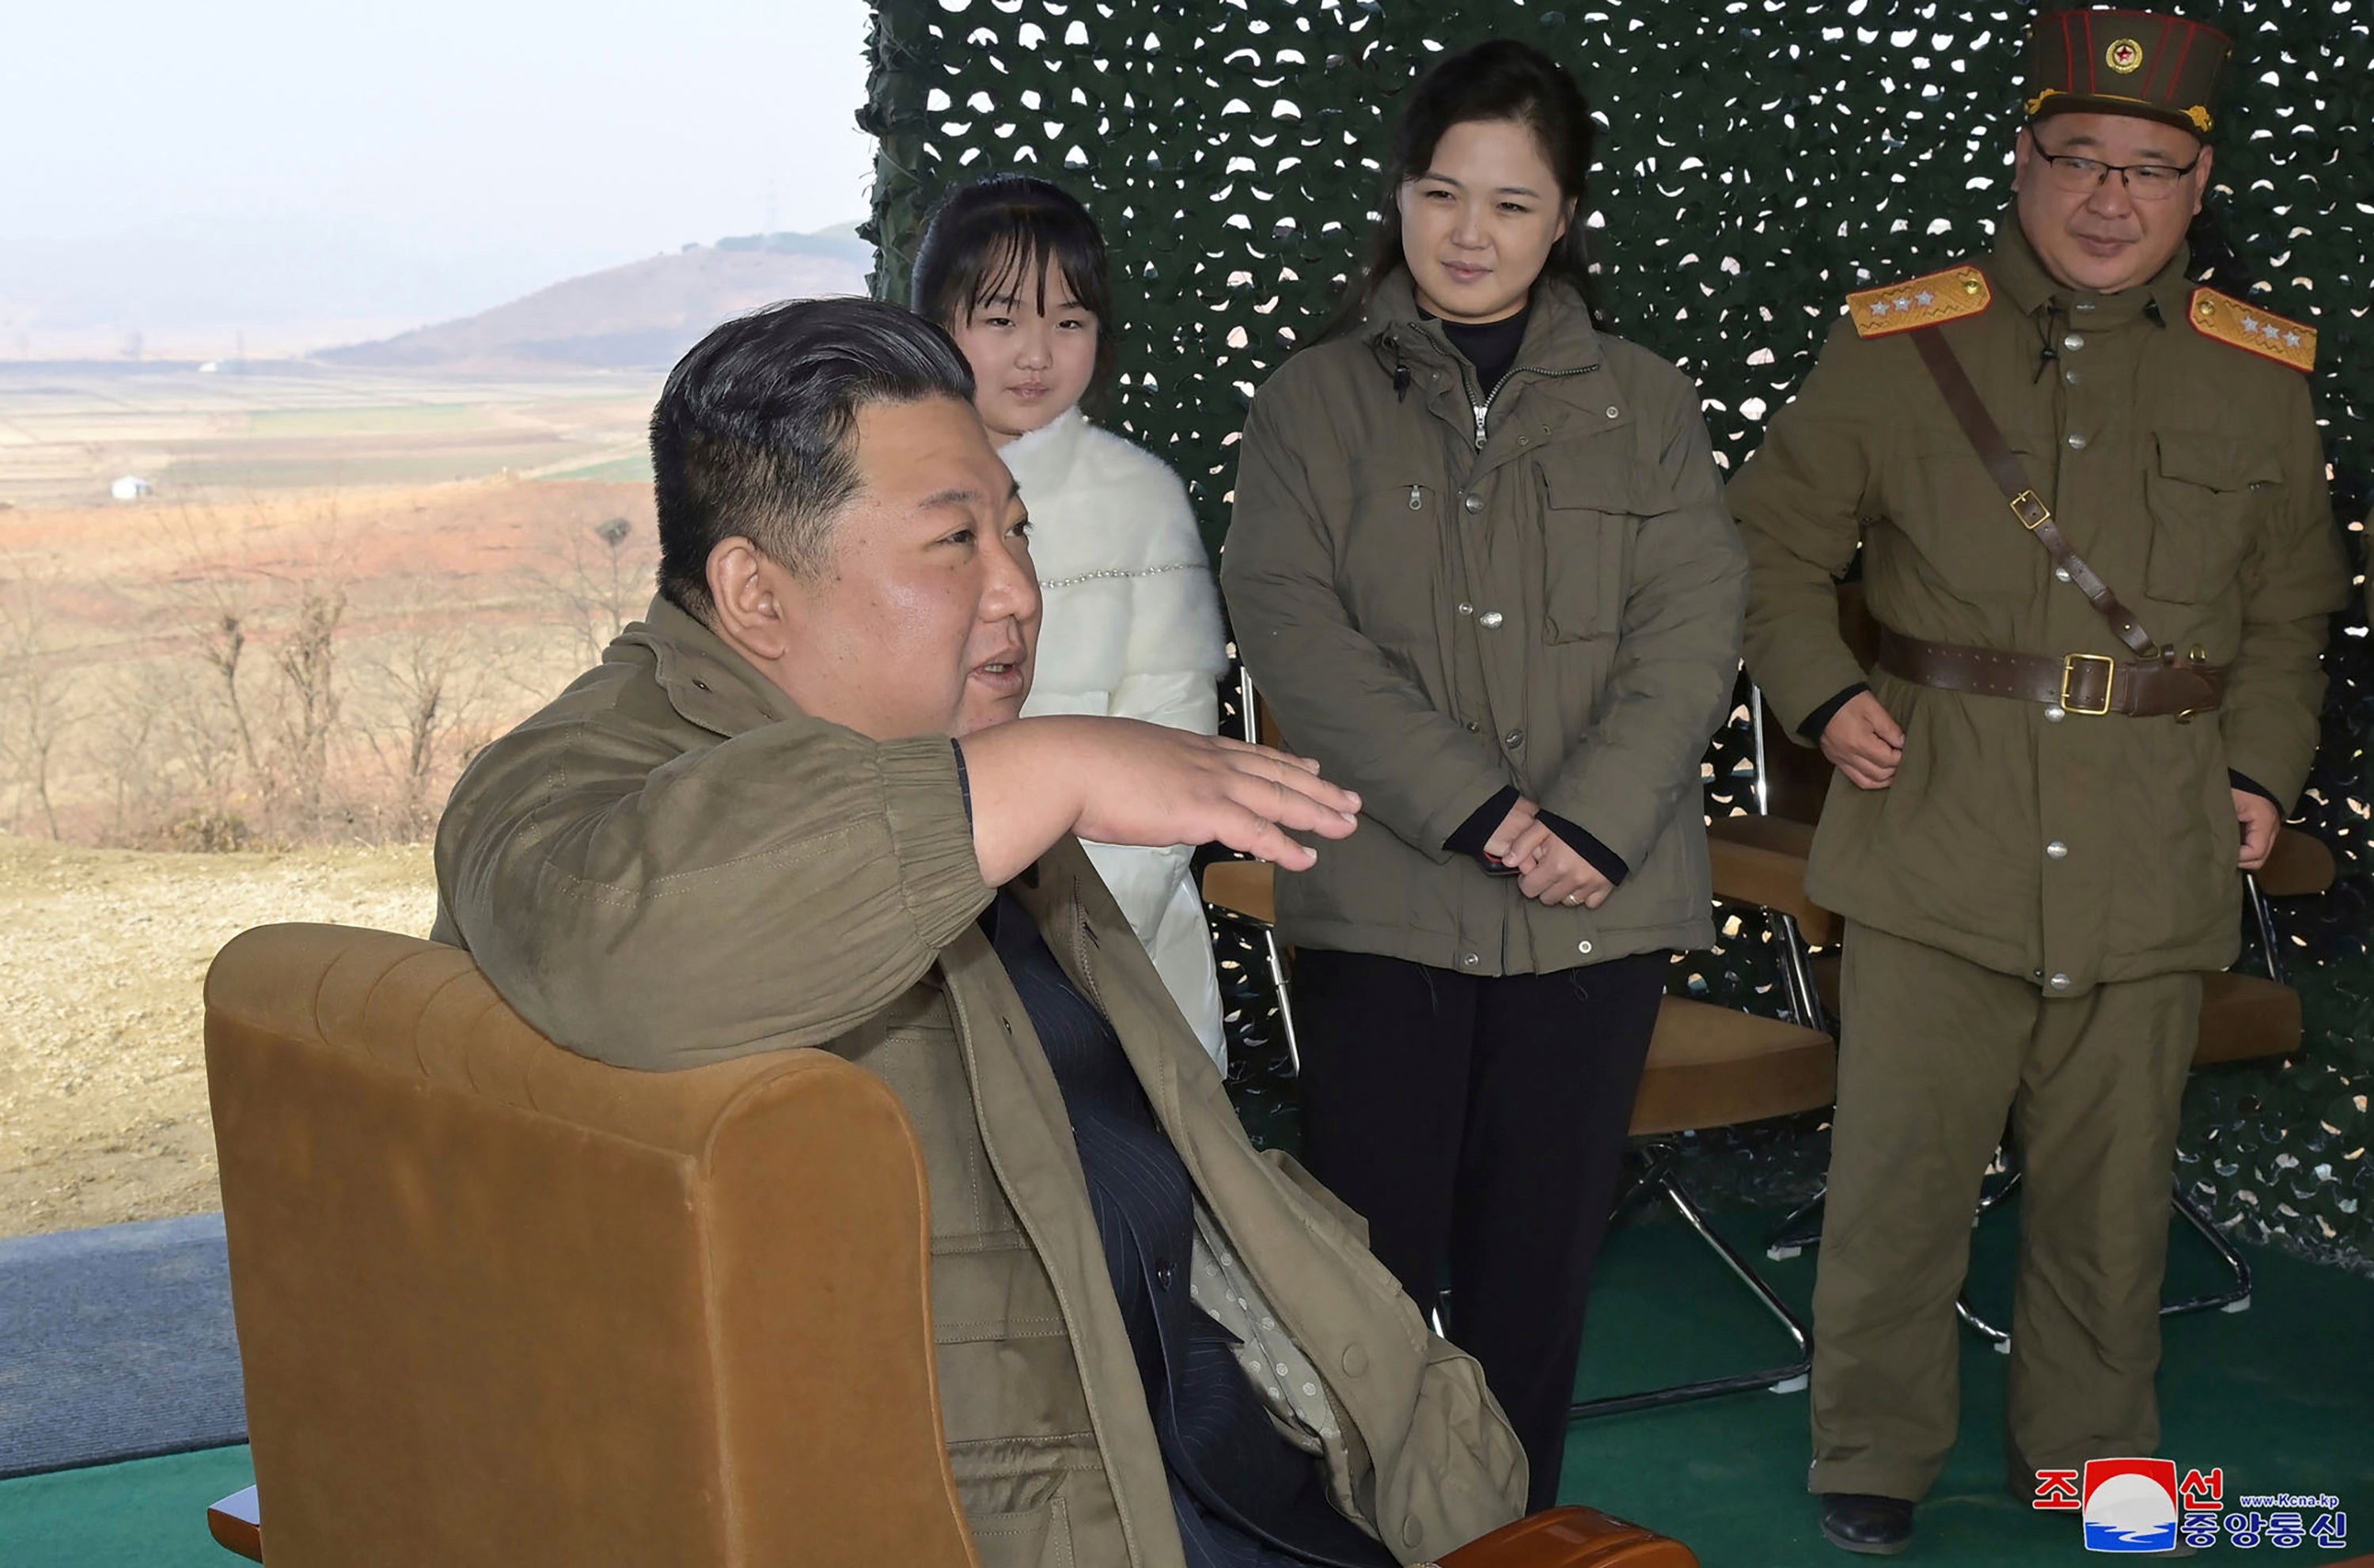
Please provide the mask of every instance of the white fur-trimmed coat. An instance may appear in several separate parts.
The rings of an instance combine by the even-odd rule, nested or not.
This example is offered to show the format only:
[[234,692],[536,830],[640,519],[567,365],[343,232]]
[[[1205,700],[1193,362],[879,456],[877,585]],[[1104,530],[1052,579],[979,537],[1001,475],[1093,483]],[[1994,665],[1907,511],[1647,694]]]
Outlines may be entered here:
[[[1076,407],[1001,450],[1032,519],[1031,548],[1045,603],[1032,688],[1023,714],[1114,714],[1208,734],[1217,731],[1217,680],[1228,665],[1217,592],[1184,487],[1160,459],[1089,423]],[[1225,1069],[1220,1004],[1210,936],[1191,867],[1192,847],[1146,848],[1090,843],[1085,848],[1203,1045]]]

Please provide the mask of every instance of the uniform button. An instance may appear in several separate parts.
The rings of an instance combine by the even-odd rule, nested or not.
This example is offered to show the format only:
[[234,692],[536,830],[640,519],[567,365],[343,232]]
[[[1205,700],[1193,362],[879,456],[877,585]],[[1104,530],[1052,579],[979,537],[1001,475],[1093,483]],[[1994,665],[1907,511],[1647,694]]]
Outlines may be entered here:
[[2073,579],[2072,572],[2065,567],[2056,567],[2053,574],[2056,579],[2063,583],[2070,583]]
[[2060,705],[2054,704],[2047,707],[2044,715],[2046,721],[2056,724],[2061,722],[2066,718],[2066,710]]
[[2049,842],[2044,850],[2050,859],[2056,860],[2064,860],[2070,851],[2064,841],[2057,840]]
[[1580,954],[1588,955],[1593,952],[1593,943],[1587,939],[1579,942],[1577,950]]
[[1405,1518],[1403,1531],[1405,1546],[1416,1550],[1422,1542],[1424,1535],[1422,1524],[1413,1514]]
[[1525,735],[1522,729],[1511,729],[1501,737],[1504,745],[1512,749],[1520,747],[1524,743]]
[[2082,433],[2073,432],[2065,438],[2066,445],[2073,451],[2082,451],[2086,449],[2089,439]]
[[1499,611],[1487,611],[1477,617],[1480,626],[1487,629],[1496,629],[1503,624],[1504,616]]
[[2075,386],[2080,384],[2081,379],[2080,373],[2074,369],[2065,369],[2062,375],[2065,385]]
[[1475,613],[1473,603],[1463,602],[1457,605],[1457,612],[1462,615],[1471,615]]
[[2095,302],[2089,299],[2080,299],[2073,303],[2072,309],[2074,313],[2092,313],[2096,308]]
[[1355,1377],[1363,1375],[1369,1363],[1368,1355],[1363,1346],[1356,1341],[1346,1346],[1341,1358],[1341,1365],[1346,1374]]
[[1611,420],[1620,417],[1620,409],[1615,405],[1609,405],[1605,411],[1605,416]]
[[2057,972],[2051,977],[2048,984],[2051,989],[2058,991],[2066,991],[2071,988],[2072,982],[2068,974]]
[[1479,732],[1480,727],[1476,721],[1466,721],[1465,729],[1470,732]]
[[1480,964],[1480,955],[1473,952],[1461,954],[1459,962],[1463,967],[1475,967]]
[[1484,509],[1484,502],[1479,496],[1469,494],[1463,500],[1463,507],[1470,514],[1480,513]]
[[2065,351],[2074,353],[2082,350],[2086,345],[2086,340],[2081,333],[2072,332],[2064,335],[2061,345]]

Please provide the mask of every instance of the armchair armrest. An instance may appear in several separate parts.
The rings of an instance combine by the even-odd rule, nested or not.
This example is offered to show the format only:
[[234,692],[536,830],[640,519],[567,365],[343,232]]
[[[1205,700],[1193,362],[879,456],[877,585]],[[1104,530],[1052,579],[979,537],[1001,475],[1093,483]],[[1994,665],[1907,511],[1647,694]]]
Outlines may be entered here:
[[1695,1555],[1682,1543],[1590,1508],[1570,1506],[1546,1510],[1510,1525],[1442,1557],[1439,1568],[1699,1568]]
[[243,933],[219,954],[206,982],[206,1052],[255,1468],[276,1556],[292,1563],[398,1560],[476,1568],[528,1562],[624,1561],[711,1568],[763,1562],[970,1568],[975,1560],[948,1471],[936,1400],[923,1166],[902,1106],[882,1081],[827,1052],[786,1050],[673,1073],[631,1072],[572,1055],[539,1036],[498,997],[464,952],[399,936],[325,926],[276,926]]

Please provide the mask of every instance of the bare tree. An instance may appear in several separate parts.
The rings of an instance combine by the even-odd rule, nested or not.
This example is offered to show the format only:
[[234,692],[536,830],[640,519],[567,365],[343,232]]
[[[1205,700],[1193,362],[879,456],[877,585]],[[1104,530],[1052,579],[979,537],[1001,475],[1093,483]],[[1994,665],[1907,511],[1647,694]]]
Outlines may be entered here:
[[478,716],[487,705],[490,687],[511,661],[501,637],[483,626],[465,631],[441,606],[437,585],[425,579],[413,584],[404,599],[400,622],[362,661],[377,686],[376,710],[360,726],[362,736],[395,785],[394,826],[405,835],[417,835],[434,823],[438,791],[448,768],[475,736]]
[[562,558],[551,568],[535,573],[546,597],[556,603],[577,639],[580,667],[598,662],[605,649],[642,611],[652,592],[657,563],[656,539],[639,535],[635,525],[626,517],[613,517],[592,526],[570,526],[566,532]]
[[118,671],[105,686],[94,712],[86,760],[97,769],[107,797],[107,813],[100,833],[102,842],[125,843],[148,825],[155,812],[170,798],[176,785],[161,755],[163,740],[170,733],[170,715],[174,703],[168,671],[147,659]]
[[52,839],[61,837],[52,785],[61,738],[80,718],[73,700],[74,673],[54,635],[49,601],[55,583],[40,576],[17,579],[0,591],[0,752],[18,792],[19,813],[29,794]]
[[[211,616],[201,623],[197,630],[200,655],[217,676],[221,702],[238,743],[240,756],[252,771],[260,768],[259,755],[240,683],[241,661],[247,643],[246,616],[241,610],[217,603]],[[209,579],[210,596],[223,600],[235,591],[235,584],[224,579]]]
[[282,678],[278,743],[267,780],[267,793],[290,803],[301,826],[310,829],[320,822],[333,734],[339,717],[339,698],[335,685],[338,627],[347,603],[344,589],[310,580],[298,583],[298,600],[291,624],[276,653],[275,663]]
[[250,778],[259,778],[265,772],[241,679],[253,617],[253,579],[228,563],[229,552],[217,514],[194,512],[185,502],[164,524],[182,561],[171,583],[183,623],[203,663],[210,671],[222,724],[203,710],[208,705],[195,694],[183,693],[176,730],[194,749],[184,758],[206,782],[211,803],[220,810],[228,805],[228,786],[217,743],[225,730]]

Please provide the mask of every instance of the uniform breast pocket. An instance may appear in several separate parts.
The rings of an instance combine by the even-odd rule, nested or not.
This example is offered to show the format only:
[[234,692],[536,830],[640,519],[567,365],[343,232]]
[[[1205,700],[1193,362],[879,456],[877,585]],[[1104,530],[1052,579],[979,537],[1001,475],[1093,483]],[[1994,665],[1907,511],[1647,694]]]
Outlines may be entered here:
[[1544,495],[1541,536],[1542,624],[1545,641],[1555,643],[1614,638],[1620,632],[1633,578],[1640,529],[1648,519],[1675,509],[1676,501],[1669,484],[1656,472],[1612,455],[1591,458],[1557,456],[1541,462]]
[[2208,433],[2169,432],[2159,435],[2144,486],[2152,529],[2145,591],[2152,598],[2171,603],[2196,603],[2217,600],[2232,588],[2250,544],[2258,508],[2280,477],[2272,462],[2228,437]]

